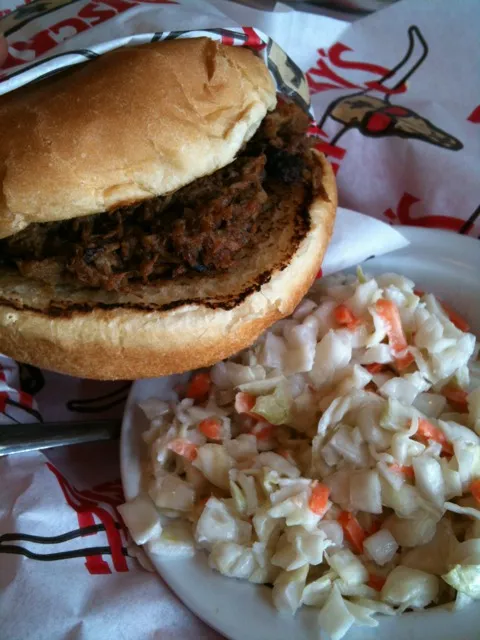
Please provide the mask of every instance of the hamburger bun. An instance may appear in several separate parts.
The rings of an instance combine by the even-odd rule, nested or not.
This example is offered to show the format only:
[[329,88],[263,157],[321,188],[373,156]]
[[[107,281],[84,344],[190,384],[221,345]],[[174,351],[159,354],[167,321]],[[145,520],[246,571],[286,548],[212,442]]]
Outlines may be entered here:
[[0,99],[0,238],[16,233],[31,223],[63,220],[98,213],[132,202],[171,192],[230,163],[244,143],[252,137],[267,112],[275,107],[276,97],[273,81],[264,63],[246,48],[222,46],[207,38],[168,41],[113,51],[79,68],[6,95]]
[[[128,204],[171,193],[230,164],[276,104],[275,88],[263,62],[247,49],[224,46],[204,38],[171,41],[115,51],[77,69],[7,95],[0,103],[0,179],[4,188],[0,197],[0,237],[9,238],[33,223],[58,221],[99,214]],[[177,278],[133,284],[126,292],[87,287],[78,282],[49,282],[26,276],[10,265],[0,265],[0,352],[21,361],[67,374],[94,379],[133,379],[178,373],[212,364],[245,348],[275,321],[291,313],[306,293],[317,274],[333,230],[337,200],[335,181],[330,165],[322,154],[310,151],[316,177],[308,206],[292,206],[289,185],[284,185],[285,202],[261,221],[255,240],[244,249],[232,269],[182,275]]]

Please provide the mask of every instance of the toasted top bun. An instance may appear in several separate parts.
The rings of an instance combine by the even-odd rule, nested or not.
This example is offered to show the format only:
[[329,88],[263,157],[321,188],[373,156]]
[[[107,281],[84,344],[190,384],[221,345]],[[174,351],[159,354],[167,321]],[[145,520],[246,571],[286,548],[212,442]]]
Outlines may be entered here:
[[116,50],[84,65],[5,96],[0,99],[0,238],[16,233],[31,223],[69,219],[110,210],[119,206],[173,191],[230,163],[244,143],[252,137],[267,112],[276,106],[275,86],[264,63],[247,48],[225,46],[206,38],[175,40]]
[[[332,169],[322,154],[312,152],[321,167],[322,183],[315,185],[315,196],[308,210],[300,217],[290,205],[278,210],[275,219],[267,218],[265,231],[251,252],[229,272],[185,277],[165,282],[162,286],[140,285],[128,293],[86,289],[69,285],[50,285],[23,277],[17,272],[4,269],[0,272],[0,351],[18,360],[73,375],[97,379],[131,379],[171,374],[210,365],[250,345],[260,333],[277,320],[291,313],[311,286],[320,266],[333,230],[337,200],[336,187]],[[72,310],[68,315],[53,316],[47,311],[55,302]]]

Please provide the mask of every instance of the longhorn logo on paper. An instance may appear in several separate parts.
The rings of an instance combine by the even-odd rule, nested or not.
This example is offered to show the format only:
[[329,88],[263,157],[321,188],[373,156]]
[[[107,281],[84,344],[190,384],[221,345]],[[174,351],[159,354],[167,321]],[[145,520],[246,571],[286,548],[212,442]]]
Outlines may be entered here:
[[[31,4],[25,4],[0,18],[0,31],[8,37],[9,54],[5,63],[2,68],[6,70],[31,62],[50,51],[63,42],[108,20],[137,7],[143,4],[173,5],[178,4],[178,0],[37,0]],[[45,17],[42,27],[35,28],[32,22]],[[44,25],[48,19],[50,24]]]
[[63,531],[55,535],[45,536],[20,532],[0,535],[0,553],[22,555],[35,561],[65,561],[77,558],[84,558],[87,572],[94,575],[128,571],[126,541],[126,528],[117,510],[117,506],[125,502],[120,480],[104,483],[87,490],[80,490],[75,487],[51,464],[47,462],[47,467],[54,475],[67,503],[74,511],[79,526],[69,531]]
[[18,424],[44,421],[33,396],[43,385],[43,377],[38,369],[32,375],[33,366],[27,370],[26,365],[21,365],[4,356],[0,355],[0,424]]
[[480,124],[480,105],[477,105],[468,117],[467,120],[472,123],[476,124]]
[[[338,42],[326,53],[323,49],[318,50],[321,56],[316,66],[306,73],[312,94],[332,89],[360,89],[335,100],[329,104],[319,121],[317,134],[328,137],[324,131],[325,124],[330,120],[341,125],[331,139],[318,146],[322,151],[336,159],[342,159],[346,150],[337,146],[339,141],[349,130],[356,129],[366,136],[374,138],[392,136],[419,140],[448,150],[457,151],[463,148],[462,142],[418,113],[400,104],[396,104],[396,97],[407,92],[409,81],[428,56],[428,44],[417,26],[411,26],[408,31],[409,44],[406,53],[398,63],[390,69],[375,64],[362,62],[350,62],[343,59],[342,54],[352,49]],[[326,61],[327,56],[330,63],[341,69],[350,69],[376,75],[377,79],[367,81],[363,85],[355,84],[337,74]],[[395,95],[395,104],[391,101]]]
[[405,225],[433,228],[448,230],[463,234],[468,234],[473,227],[477,218],[480,216],[480,205],[466,221],[455,217],[441,214],[414,215],[412,212],[412,207],[421,202],[420,199],[409,193],[405,192],[401,197],[395,210],[391,208],[386,209],[382,214],[390,221],[397,221]]
[[108,411],[116,407],[122,406],[127,399],[131,384],[130,382],[117,384],[113,390],[98,394],[98,390],[93,397],[88,393],[83,393],[81,397],[70,399],[66,402],[66,407],[70,412],[84,414],[95,414]]

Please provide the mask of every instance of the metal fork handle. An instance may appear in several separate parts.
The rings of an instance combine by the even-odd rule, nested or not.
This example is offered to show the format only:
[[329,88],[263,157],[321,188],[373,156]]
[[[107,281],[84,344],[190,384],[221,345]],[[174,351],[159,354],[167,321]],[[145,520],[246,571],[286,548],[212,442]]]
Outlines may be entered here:
[[121,427],[121,419],[110,419],[108,420],[101,420],[70,422],[40,423],[5,425],[0,425],[0,457],[11,454],[91,442],[119,439]]

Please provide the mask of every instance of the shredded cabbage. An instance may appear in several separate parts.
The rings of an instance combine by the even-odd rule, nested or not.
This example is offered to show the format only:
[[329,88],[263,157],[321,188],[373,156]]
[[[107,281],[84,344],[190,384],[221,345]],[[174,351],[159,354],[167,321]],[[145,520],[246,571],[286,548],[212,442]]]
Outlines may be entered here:
[[321,516],[313,512],[309,507],[309,492],[305,490],[291,497],[290,497],[270,508],[269,515],[274,518],[285,518],[287,526],[301,525],[308,530],[315,528]]
[[180,520],[174,520],[164,525],[161,535],[151,539],[145,544],[148,552],[162,557],[162,559],[169,559],[174,560],[193,557],[195,553],[195,546],[191,528],[187,522]]
[[402,377],[395,377],[389,380],[379,388],[379,392],[386,397],[396,400],[406,406],[412,405],[418,394],[424,391],[428,388],[428,384],[420,373],[417,372],[413,374],[407,374]]
[[292,400],[285,385],[276,387],[275,393],[258,397],[252,410],[253,413],[262,417],[268,422],[272,424],[279,425],[288,423],[290,415],[290,411]]
[[392,616],[396,613],[394,609],[390,606],[380,601],[368,598],[362,597],[353,598],[353,602],[374,612],[384,615],[388,615]]
[[349,601],[345,599],[345,605],[352,616],[353,614],[355,624],[357,624],[361,626],[376,627],[378,626],[378,621],[372,618],[375,612],[371,609]]
[[366,341],[366,347],[368,348],[373,347],[378,345],[384,341],[386,337],[386,331],[387,327],[384,321],[378,314],[373,306],[369,308],[369,313],[373,322],[374,331]]
[[382,512],[381,484],[378,472],[374,470],[363,470],[354,472],[350,475],[350,504],[353,509],[363,511],[367,513],[378,514]]
[[439,462],[428,454],[424,454],[417,457],[413,458],[413,467],[416,485],[420,492],[423,496],[441,509],[445,500],[445,485],[441,467]]
[[300,477],[300,472],[298,468],[283,457],[273,452],[263,452],[258,455],[256,466],[266,467],[277,472],[280,476],[284,476],[293,479]]
[[334,551],[328,556],[327,561],[330,566],[347,585],[358,585],[367,582],[368,578],[368,572],[365,566],[355,554],[348,549],[339,549]]
[[212,496],[207,502],[198,521],[195,532],[195,540],[200,547],[211,548],[214,543],[221,542],[236,542],[239,544],[245,544],[250,541],[252,528],[250,524],[233,515],[232,513],[222,501]]
[[266,367],[282,369],[287,348],[283,338],[274,334],[273,332],[267,332],[261,351],[260,359],[260,363]]
[[406,548],[415,547],[426,544],[434,537],[436,530],[437,520],[427,513],[417,510],[412,513],[408,519],[399,516],[395,514],[390,515],[385,521],[383,526],[388,529],[399,545]]
[[334,582],[340,592],[342,596],[351,597],[374,597],[378,594],[374,589],[366,584],[362,583],[358,584],[348,583],[338,577]]
[[319,531],[323,531],[326,537],[331,543],[334,546],[340,547],[343,543],[343,530],[340,524],[337,522],[329,520],[323,520],[317,524],[317,528]]
[[386,582],[381,591],[381,600],[392,605],[397,606],[404,610],[408,608],[420,609],[425,607],[436,600],[439,592],[439,581],[437,577],[422,571],[402,566],[396,566],[388,576]]
[[445,496],[446,500],[451,500],[451,499],[462,495],[462,485],[459,471],[451,468],[451,464],[444,458],[440,458],[440,463],[442,470],[445,492]]
[[232,469],[229,474],[230,480],[230,489],[233,499],[235,500],[237,511],[242,514],[249,516],[254,514],[258,507],[258,498],[255,479],[241,471],[234,469]]
[[156,506],[160,508],[181,511],[187,511],[192,508],[195,497],[195,491],[189,484],[173,474],[167,474],[159,477],[150,485],[149,491],[149,495]]
[[416,409],[427,417],[438,418],[443,412],[447,403],[446,398],[441,395],[432,393],[422,392],[416,398],[413,404]]
[[401,564],[410,568],[419,570],[439,576],[448,571],[448,557],[455,549],[458,543],[449,520],[443,519],[437,524],[435,533],[430,542],[412,548],[403,555],[401,560]]
[[209,566],[218,571],[223,575],[230,577],[237,578],[249,579],[256,567],[255,557],[251,549],[242,545],[230,542],[216,542],[213,546],[209,559]]
[[395,489],[387,482],[381,480],[382,490],[382,504],[393,509],[397,517],[401,519],[408,519],[418,512],[425,512],[437,516],[438,510],[434,505],[430,505],[420,494],[416,488],[407,483],[403,483],[399,489]]
[[369,306],[373,304],[382,295],[376,280],[372,278],[364,283],[358,285],[355,289],[354,293],[346,302],[347,306],[351,309],[356,316],[360,316],[366,314]]
[[285,370],[289,375],[302,372],[309,372],[312,368],[314,361],[316,348],[317,328],[316,323],[309,322],[298,325],[285,332],[286,339],[288,348],[284,360]]
[[364,350],[363,353],[359,354],[358,360],[360,364],[364,365],[371,364],[385,364],[392,363],[394,359],[391,350],[390,345],[381,343],[371,347]]
[[280,610],[294,614],[298,608],[300,606],[308,572],[308,564],[292,571],[282,571],[274,582],[272,593],[272,598],[275,606]]
[[336,371],[343,368],[348,365],[352,355],[352,348],[351,343],[343,333],[340,337],[335,331],[330,330],[316,346],[315,357],[312,369],[309,373],[310,378],[317,387],[331,380]]
[[469,418],[471,428],[480,436],[480,387],[476,388],[468,396]]
[[316,566],[322,562],[325,549],[332,545],[322,531],[313,531],[309,532],[300,526],[293,526],[288,528],[278,541],[276,551],[271,560],[272,564],[280,567],[288,571],[294,570],[305,565]]
[[234,465],[234,460],[228,454],[224,447],[219,444],[208,443],[199,448],[196,458],[192,464],[199,469],[212,484],[222,489],[229,489],[229,471]]
[[463,491],[467,490],[473,478],[480,476],[480,466],[479,462],[480,458],[480,447],[476,444],[468,442],[454,441],[453,446]]
[[247,366],[235,363],[228,360],[225,364],[226,369],[226,373],[230,382],[233,387],[237,387],[243,384],[263,380],[266,378],[266,373],[264,367],[260,365],[251,366]]
[[315,607],[322,607],[325,603],[330,593],[332,586],[332,581],[335,576],[334,572],[328,572],[320,578],[306,585],[302,594],[302,604]]
[[129,530],[132,537],[136,544],[141,545],[149,541],[150,539],[159,537],[162,531],[162,527],[159,515],[154,505],[149,497],[141,494],[134,499],[134,500],[119,506],[118,510]]
[[471,334],[464,334],[459,339],[439,353],[432,354],[431,359],[433,369],[438,377],[441,379],[447,378],[454,374],[456,370],[467,364],[473,353],[475,345],[475,337]]
[[364,550],[373,561],[379,566],[383,566],[391,561],[394,557],[399,547],[398,543],[389,530],[385,528],[386,529],[381,529],[364,540],[363,545]]
[[476,599],[480,599],[480,564],[474,565],[456,565],[447,573],[442,576],[444,581],[458,591],[465,594],[471,598]]
[[319,626],[329,634],[332,640],[341,640],[355,622],[355,618],[348,609],[337,587],[333,586],[327,599],[319,614],[318,619]]
[[480,521],[480,510],[475,508],[469,507],[464,507],[454,503],[450,502],[445,502],[445,508],[449,511],[459,514],[463,515],[470,516]]
[[408,429],[413,417],[417,415],[417,413],[415,409],[407,404],[401,403],[397,398],[390,396],[382,414],[380,420],[380,427],[393,431],[399,431]]
[[158,417],[169,413],[170,409],[169,404],[166,402],[153,397],[140,402],[139,406],[145,415],[148,420],[152,421]]
[[[135,542],[163,558],[191,557],[197,548],[207,553],[209,566],[223,575],[255,583],[273,585],[272,598],[276,608],[293,614],[303,604],[317,608],[319,625],[333,639],[342,637],[352,625],[377,626],[376,614],[392,615],[438,603],[455,610],[480,597],[480,510],[474,482],[480,480],[480,377],[479,348],[473,335],[457,329],[433,295],[416,295],[412,281],[398,274],[368,275],[358,268],[357,275],[336,274],[319,280],[291,317],[280,320],[249,349],[211,367],[208,397],[197,400],[183,396],[180,388],[161,399],[150,398],[140,405],[150,425],[141,438],[148,450],[145,485],[149,491],[119,508]],[[398,322],[389,322],[386,307],[398,313]],[[395,332],[406,347],[399,354],[395,345]],[[392,302],[379,312],[379,300]]]
[[224,446],[228,455],[238,461],[244,459],[254,458],[258,453],[257,444],[257,440],[254,435],[241,433],[236,439],[227,440],[224,444]]
[[283,528],[281,522],[269,515],[269,509],[267,505],[259,508],[252,519],[252,523],[259,540],[270,546],[275,546],[281,533]]

